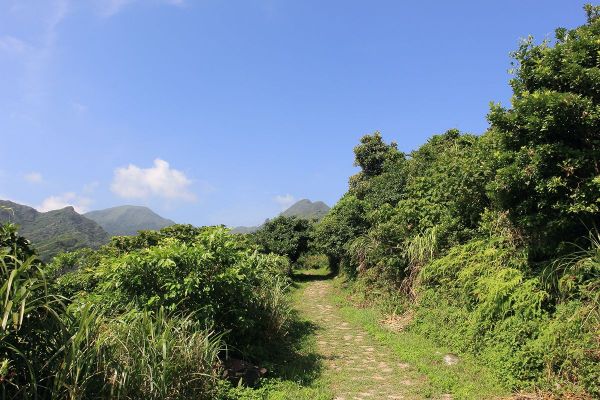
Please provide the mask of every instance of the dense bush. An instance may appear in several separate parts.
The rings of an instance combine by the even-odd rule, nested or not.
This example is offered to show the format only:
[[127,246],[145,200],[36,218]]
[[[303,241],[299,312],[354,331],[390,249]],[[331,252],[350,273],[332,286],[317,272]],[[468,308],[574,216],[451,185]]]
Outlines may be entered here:
[[[285,291],[288,282],[287,271],[289,267],[286,258],[268,254],[262,254],[246,247],[238,236],[230,234],[225,228],[206,228],[198,230],[192,239],[185,235],[174,235],[176,228],[170,227],[156,233],[165,236],[156,240],[155,245],[126,246],[132,250],[112,256],[112,244],[105,250],[109,255],[102,256],[97,265],[61,276],[57,281],[58,292],[71,295],[75,293],[74,305],[91,302],[108,313],[118,315],[132,309],[156,311],[163,308],[171,312],[193,313],[195,319],[219,332],[229,332],[227,336],[228,342],[233,345],[249,344],[277,334],[279,329],[285,322],[287,307],[282,302],[272,309],[272,299],[281,298],[282,294],[274,291]],[[56,263],[63,263],[64,259],[58,258]]]
[[51,265],[46,266],[33,255],[25,258],[27,245],[9,225],[3,231],[0,259],[1,280],[0,379],[3,398],[29,397],[82,399],[111,398],[185,399],[189,398],[214,399],[218,389],[217,378],[219,358],[226,345],[233,352],[239,351],[250,357],[254,349],[285,333],[289,310],[285,294],[288,284],[288,258],[256,252],[242,237],[229,234],[225,228],[194,228],[187,226],[170,227],[158,232],[144,232],[139,237],[119,238],[97,251],[83,250],[58,256]]
[[304,218],[280,216],[267,222],[256,232],[251,236],[253,240],[263,252],[277,254],[288,257],[292,263],[296,262],[300,256],[308,250],[313,226],[313,221]]
[[363,291],[365,297],[394,311],[412,308],[416,311],[412,328],[463,352],[475,353],[493,368],[511,388],[540,387],[547,390],[583,392],[600,396],[600,344],[597,333],[600,329],[598,240],[586,240],[600,224],[600,75],[598,71],[600,48],[600,7],[587,6],[588,23],[574,30],[558,29],[553,47],[548,41],[536,46],[530,38],[515,52],[512,109],[492,105],[489,117],[491,129],[478,137],[453,130],[434,136],[424,145],[407,155],[398,151],[394,143],[387,145],[378,132],[364,137],[355,149],[355,163],[362,171],[350,178],[349,190],[316,228],[317,243],[328,256],[334,270],[339,268],[354,281],[354,289]]

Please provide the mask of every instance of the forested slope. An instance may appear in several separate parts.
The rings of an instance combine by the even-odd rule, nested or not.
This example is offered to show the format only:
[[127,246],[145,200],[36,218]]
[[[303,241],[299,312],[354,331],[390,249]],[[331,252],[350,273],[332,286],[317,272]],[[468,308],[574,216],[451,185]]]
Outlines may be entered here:
[[79,214],[71,207],[45,212],[39,212],[33,208],[23,205],[8,201],[0,200],[0,222],[10,222],[20,225],[20,233],[33,242],[41,258],[47,261],[60,252],[71,251],[84,247],[96,248],[109,242],[109,235],[97,223]]

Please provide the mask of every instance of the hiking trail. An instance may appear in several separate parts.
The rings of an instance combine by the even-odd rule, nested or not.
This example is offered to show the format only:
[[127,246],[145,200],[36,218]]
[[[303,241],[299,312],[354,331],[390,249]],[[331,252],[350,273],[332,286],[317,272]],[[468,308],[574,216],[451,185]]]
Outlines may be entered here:
[[[334,394],[334,400],[403,399],[424,399],[423,391],[427,385],[427,378],[419,373],[409,364],[399,359],[390,348],[381,343],[362,328],[344,319],[339,307],[332,298],[332,294],[335,289],[331,280],[318,280],[308,282],[296,306],[302,315],[317,325],[316,336],[318,352],[323,358],[324,369],[323,374]],[[451,395],[444,395],[439,399],[451,399]]]

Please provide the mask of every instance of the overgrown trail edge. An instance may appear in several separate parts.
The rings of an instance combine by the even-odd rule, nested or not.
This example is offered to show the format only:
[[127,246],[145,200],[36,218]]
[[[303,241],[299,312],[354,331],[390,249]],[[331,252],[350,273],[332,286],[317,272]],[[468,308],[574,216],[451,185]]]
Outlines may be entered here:
[[334,288],[332,282],[328,280],[309,282],[298,304],[299,311],[318,326],[316,334],[318,349],[324,360],[324,372],[326,380],[330,383],[335,400],[400,399],[424,399],[422,390],[426,386],[426,378],[420,374],[410,365],[397,358],[391,350],[369,334],[366,330],[347,321],[342,316],[340,308],[333,302],[332,295]]

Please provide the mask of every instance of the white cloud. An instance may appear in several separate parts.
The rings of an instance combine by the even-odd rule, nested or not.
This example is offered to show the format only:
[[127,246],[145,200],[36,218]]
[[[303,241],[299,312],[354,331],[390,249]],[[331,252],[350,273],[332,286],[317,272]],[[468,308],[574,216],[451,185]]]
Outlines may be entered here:
[[295,197],[290,194],[285,194],[287,195],[277,195],[274,199],[275,202],[280,206],[281,210],[284,210],[290,207],[295,201]]
[[27,182],[36,184],[44,182],[43,181],[43,177],[41,173],[37,172],[31,172],[24,175],[24,178]]
[[156,197],[173,200],[196,201],[196,196],[188,190],[192,182],[184,173],[175,169],[171,168],[168,162],[161,159],[154,159],[154,167],[146,168],[141,168],[132,164],[126,167],[116,168],[113,181],[111,185],[111,191],[121,197],[131,199],[147,199],[151,197]]
[[100,14],[105,17],[109,17],[118,13],[127,5],[134,2],[136,0],[103,0],[100,5]]
[[87,211],[89,207],[92,202],[89,198],[78,195],[73,192],[68,192],[61,195],[51,196],[43,200],[42,204],[36,207],[39,211],[44,212],[64,208],[68,206],[73,206],[75,210],[79,213],[83,213]]

